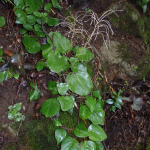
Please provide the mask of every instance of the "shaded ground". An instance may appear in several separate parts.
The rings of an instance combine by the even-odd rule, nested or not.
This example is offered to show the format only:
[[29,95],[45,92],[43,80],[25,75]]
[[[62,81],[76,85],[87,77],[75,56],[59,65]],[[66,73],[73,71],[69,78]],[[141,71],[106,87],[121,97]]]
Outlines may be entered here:
[[[39,109],[44,100],[48,97],[52,97],[51,93],[47,91],[47,87],[46,83],[51,79],[56,81],[60,79],[57,75],[50,76],[46,69],[39,73],[35,70],[30,71],[25,69],[24,75],[21,75],[18,81],[13,78],[7,81],[4,81],[0,86],[0,145],[2,149],[47,149],[53,144],[55,145],[52,140],[49,136],[53,137],[53,133],[49,133],[48,125],[52,123],[50,119],[45,120],[45,126],[41,129],[40,123],[43,122],[43,117],[38,113],[34,111]],[[100,76],[100,74],[97,74],[99,67],[99,60],[95,57],[93,61],[89,63],[93,68],[93,81],[97,84],[98,88],[102,90],[102,97],[104,100],[110,98],[110,91],[109,86],[116,90],[122,89],[124,92],[122,96],[126,97],[130,97],[129,101],[124,101],[124,104],[121,110],[117,109],[115,113],[109,111],[110,107],[109,105],[105,105],[105,123],[103,127],[106,133],[108,138],[104,142],[105,148],[110,149],[122,150],[127,149],[145,149],[148,144],[150,133],[150,120],[149,99],[150,95],[149,90],[149,74],[147,74],[146,83],[141,80],[134,82],[138,79],[140,79],[140,75],[135,76],[131,76],[128,72],[125,72],[126,76],[122,76],[122,72],[120,64],[114,65],[109,64],[100,60],[102,67],[102,74],[106,73],[106,77],[108,81],[108,83],[104,80],[97,80]],[[11,7],[7,5],[3,7],[1,4],[0,15],[6,18],[6,25],[2,28],[0,28],[0,45],[3,49],[4,53],[8,50],[14,53],[26,53],[25,49],[20,41],[22,39],[22,35],[19,34],[20,26],[15,24],[15,16],[13,12]],[[7,117],[7,112],[8,106],[15,104],[22,102],[23,108],[22,113],[29,117],[30,122],[33,127],[33,131],[36,136],[31,137],[33,141],[36,137],[37,139],[36,143],[40,144],[38,146],[32,145],[28,144],[27,146],[25,142],[19,140],[18,136],[12,135],[14,134],[11,128],[9,128],[9,121]],[[129,51],[131,54],[131,59],[127,53],[119,54],[129,58],[128,61],[132,64],[137,64],[147,56],[147,55],[143,49],[137,50],[144,45],[142,38],[134,35],[129,35],[125,33],[119,28],[114,28],[114,35],[110,36],[110,40],[120,42],[128,45]],[[110,5],[114,3],[114,1],[104,0],[99,1],[95,0],[96,1],[90,1],[89,8],[93,10],[100,16]],[[31,88],[29,84],[31,80],[37,81],[39,89],[42,91],[42,96],[38,102],[29,102],[29,92]],[[25,133],[29,130],[30,126],[28,126],[24,123],[20,123],[16,126],[17,132],[20,136],[24,137],[24,140],[30,141],[29,136],[31,133]],[[131,105],[133,102],[134,96],[138,98],[142,98],[142,109],[139,111],[132,110]],[[26,62],[32,64],[36,64],[41,58],[41,54],[37,52],[37,54],[29,56]],[[99,54],[101,55],[101,48],[103,45],[102,39],[99,38],[95,41],[97,42],[93,41],[95,47],[99,50]],[[75,14],[77,11],[82,10],[83,2],[77,4],[74,8],[72,12]],[[68,30],[67,28],[60,28],[59,31],[64,32]],[[68,5],[64,4],[63,12]],[[41,131],[45,129],[43,138]],[[75,41],[74,44],[80,44],[79,41]],[[43,142],[47,147],[45,148],[41,143]],[[61,147],[54,147],[51,149],[58,149]],[[36,115],[39,120],[34,120]],[[16,147],[15,143],[21,143]],[[50,136],[46,135],[47,130]],[[49,27],[45,29],[49,32]],[[56,31],[56,28],[52,28],[52,30]],[[39,141],[42,137],[44,141]],[[140,14],[142,9],[138,8],[140,12]],[[84,28],[89,28],[88,25]],[[133,87],[137,89],[132,90]],[[136,7],[134,3],[132,4]],[[35,125],[38,124],[38,127]]]

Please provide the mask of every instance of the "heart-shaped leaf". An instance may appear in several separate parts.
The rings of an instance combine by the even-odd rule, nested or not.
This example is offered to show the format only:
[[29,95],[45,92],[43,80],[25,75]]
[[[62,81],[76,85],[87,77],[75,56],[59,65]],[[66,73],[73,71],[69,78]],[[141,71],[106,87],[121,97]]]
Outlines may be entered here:
[[99,125],[95,125],[91,124],[88,128],[89,135],[89,139],[93,141],[102,141],[106,139],[107,137],[106,133],[104,131]]
[[78,150],[79,149],[78,142],[78,141],[74,139],[69,136],[68,136],[62,141],[61,146],[61,150]]
[[67,134],[66,130],[62,129],[56,129],[55,132],[55,136],[57,143],[57,145],[62,141],[64,140]]
[[74,103],[74,97],[70,96],[60,96],[57,98],[60,103],[62,111],[67,111],[71,109],[73,107]]
[[92,60],[94,56],[93,57],[93,53],[86,49],[87,48],[77,46],[77,47],[74,48],[73,51],[76,55],[75,54],[75,58],[77,58],[81,61],[88,61]]
[[69,88],[67,84],[65,83],[57,83],[57,88],[60,95],[65,95]]
[[52,98],[47,100],[43,103],[43,104],[40,110],[42,114],[46,116],[47,117],[51,117],[57,114],[60,110],[60,105],[57,99],[56,98]]
[[96,144],[92,141],[83,141],[85,142],[81,142],[81,150],[96,150]]
[[67,75],[67,84],[69,85],[69,89],[73,92],[80,95],[88,95],[91,91],[92,87],[93,89],[93,84],[90,78],[88,73],[86,72],[80,72],[76,73],[71,73]]
[[81,137],[84,138],[88,136],[89,136],[88,130],[84,125],[83,123],[79,123],[79,125],[76,125],[76,127],[74,131],[74,133],[77,137]]
[[86,119],[92,114],[88,107],[86,105],[80,104],[79,117],[84,120]]

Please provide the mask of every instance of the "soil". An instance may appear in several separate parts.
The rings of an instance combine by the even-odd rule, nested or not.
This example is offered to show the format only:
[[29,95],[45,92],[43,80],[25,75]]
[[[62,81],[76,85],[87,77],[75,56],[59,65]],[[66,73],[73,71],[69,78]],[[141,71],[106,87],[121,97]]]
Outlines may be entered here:
[[[107,150],[111,149],[116,150],[131,150],[135,149],[142,150],[146,149],[148,140],[150,135],[150,111],[149,107],[150,103],[149,98],[150,94],[148,90],[149,90],[149,73],[147,73],[146,80],[144,83],[140,79],[140,75],[132,76],[127,73],[125,77],[122,77],[119,68],[120,64],[112,65],[105,63],[105,73],[102,69],[102,74],[106,73],[107,82],[100,80],[97,84],[96,79],[100,77],[100,75],[97,75],[98,69],[98,62],[100,60],[95,57],[93,61],[89,63],[93,68],[93,79],[98,86],[98,83],[100,88],[102,91],[102,98],[106,99],[110,98],[109,85],[116,91],[125,88],[124,92],[122,96],[133,98],[128,101],[124,101],[124,104],[121,109],[117,109],[114,113],[110,111],[110,105],[104,105],[105,115],[105,123],[103,127],[107,135],[107,139],[103,143]],[[49,80],[53,80],[57,81],[61,78],[57,75],[50,75],[48,71],[44,68],[41,72],[37,72],[35,68],[33,71],[26,70],[20,75],[19,80],[12,78],[0,84],[0,124],[2,129],[5,126],[9,127],[10,120],[8,119],[7,114],[8,106],[13,105],[16,103],[22,103],[23,108],[22,112],[27,118],[30,114],[30,117],[36,120],[39,113],[39,109],[44,101],[49,97],[54,97],[48,90],[47,83]],[[3,50],[3,51],[6,56],[7,49],[13,53],[21,53],[25,54],[26,51],[21,41],[23,37],[19,32],[22,26],[15,24],[15,16],[13,11],[13,7],[9,4],[4,4],[0,3],[0,15],[4,17],[6,21],[6,25],[2,28],[0,28],[0,46]],[[144,50],[138,51],[136,49],[144,45],[142,38],[137,36],[132,35],[128,35],[119,30],[121,28],[114,28],[114,35],[110,35],[110,40],[116,41],[127,44],[129,47],[129,51],[131,52],[132,58],[130,63],[137,64],[147,56]],[[113,1],[115,0],[93,0],[95,1],[90,0],[89,7],[91,9],[99,16],[105,12],[111,5],[119,0]],[[19,139],[17,136],[13,136],[11,130],[0,130],[0,148],[7,149],[10,144],[15,143],[19,143]],[[35,82],[36,80],[38,87],[42,92],[41,97],[38,101],[34,101],[30,102],[30,98],[29,93],[31,89],[30,84],[31,80]],[[134,96],[139,98],[140,96],[142,99],[142,109],[139,111],[132,110],[131,106]],[[29,55],[26,62],[32,64],[36,64],[41,58],[41,52],[34,55],[28,54]],[[72,13],[74,14],[78,11],[82,11],[83,2],[79,3],[73,8]],[[103,44],[102,39],[98,38],[94,45],[99,50],[100,56],[101,54],[100,50]],[[61,31],[59,32],[64,33],[69,30],[66,28],[48,28],[47,26],[46,30]],[[139,11],[143,16],[141,8],[136,6],[134,1],[130,1]],[[64,3],[62,13],[68,8],[68,5]],[[135,87],[140,93],[132,92],[131,88]],[[78,41],[74,41],[74,45],[79,45],[82,44]],[[23,127],[22,129],[18,128],[16,133],[23,132]],[[73,2],[69,0],[69,4],[73,5]],[[88,29],[90,27],[88,25],[84,28]],[[41,115],[39,119],[43,119]],[[30,148],[24,148],[25,149],[32,149]],[[42,42],[42,39],[38,42]],[[101,63],[103,69],[103,65],[101,61]],[[116,68],[118,71],[116,72]]]

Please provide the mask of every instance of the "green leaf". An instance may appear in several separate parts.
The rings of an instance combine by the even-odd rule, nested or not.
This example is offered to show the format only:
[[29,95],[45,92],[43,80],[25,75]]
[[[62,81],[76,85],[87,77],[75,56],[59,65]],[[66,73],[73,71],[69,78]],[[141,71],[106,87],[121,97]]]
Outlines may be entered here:
[[48,59],[48,55],[52,50],[53,46],[47,43],[47,44],[42,45],[41,49],[42,51],[42,56],[46,59]]
[[96,150],[96,144],[92,141],[83,141],[85,142],[81,142],[81,150]]
[[57,83],[57,88],[60,95],[65,95],[69,88],[67,84],[65,83]]
[[28,7],[24,10],[26,10],[27,14],[32,14],[32,9],[29,7]]
[[56,87],[57,83],[54,81],[48,81],[48,90],[52,90]]
[[20,34],[24,34],[28,31],[24,28],[21,28],[20,33]]
[[30,102],[33,100],[35,100],[39,98],[41,93],[39,89],[33,89],[35,90],[31,90],[30,93]]
[[35,24],[34,27],[34,33],[39,37],[45,37],[46,34],[41,30],[41,25],[37,24]]
[[55,51],[51,51],[48,56],[48,60],[46,61],[48,66],[51,71],[56,73],[60,73],[70,67],[69,66],[69,65],[67,57],[63,56],[61,56],[57,51],[53,52]]
[[24,9],[25,8],[24,1],[22,0],[14,0],[14,4],[19,8]]
[[98,90],[97,90],[93,92],[93,96],[101,100],[101,92]]
[[34,47],[32,46],[36,44],[36,38],[34,37],[28,36],[24,36],[24,39],[22,41],[25,47],[30,48]]
[[80,104],[79,117],[84,120],[86,119],[92,114],[88,107],[86,105]]
[[115,112],[116,108],[117,107],[113,106],[110,108],[110,112],[111,111]]
[[33,30],[33,26],[29,24],[23,24],[23,27],[27,30],[32,31]]
[[24,1],[27,7],[28,5],[31,9],[33,13],[35,10],[35,12],[39,10],[39,4],[35,2],[38,0],[24,0]]
[[50,12],[52,7],[52,4],[50,3],[46,3],[44,7],[44,10],[48,12]]
[[112,99],[109,99],[105,100],[105,103],[109,104],[113,104],[114,102],[114,100]]
[[55,132],[55,136],[57,143],[57,145],[62,141],[64,140],[67,134],[66,130],[62,129],[56,129]]
[[4,55],[3,54],[3,51],[1,47],[0,49],[0,56]]
[[34,54],[40,51],[41,46],[40,43],[36,42],[34,45],[33,44],[31,48],[26,47],[26,49],[29,53]]
[[102,142],[100,141],[95,141],[96,146],[96,150],[105,150],[105,149]]
[[57,114],[60,110],[60,105],[57,99],[56,98],[52,98],[47,100],[43,103],[43,104],[40,110],[42,114],[46,116],[47,117],[51,117]]
[[35,89],[37,89],[37,82],[34,86],[33,81],[31,81],[30,84],[31,87]]
[[79,95],[88,95],[91,91],[92,87],[93,89],[93,84],[87,72],[80,72],[76,73],[71,73],[67,75],[67,84],[69,85],[69,89],[73,92]]
[[61,150],[78,150],[79,149],[78,142],[78,141],[74,139],[69,136],[68,136],[62,141],[61,146]]
[[25,23],[27,18],[27,14],[21,9],[17,9],[15,12],[15,14],[17,17],[16,23],[19,24],[24,24]]
[[14,115],[12,113],[8,112],[8,119],[13,120],[14,119]]
[[88,130],[84,125],[83,123],[79,123],[79,125],[76,125],[76,127],[74,131],[74,134],[78,137],[84,138],[88,136],[89,136]]
[[0,72],[0,82],[1,84],[4,80],[4,76],[3,72]]
[[[120,96],[120,97],[119,96],[116,98],[116,102],[119,103],[120,105],[123,105],[122,99],[121,99],[122,97]],[[121,97],[121,98],[120,97]]]
[[71,70],[76,73],[78,73],[79,69],[78,68],[79,62],[77,58],[71,57],[69,60],[71,64]]
[[49,17],[47,23],[49,26],[54,26],[58,24],[59,23],[59,19],[57,18]]
[[106,133],[104,131],[99,125],[95,125],[91,124],[88,128],[89,135],[89,139],[93,141],[102,141],[106,139],[107,137]]
[[0,16],[0,27],[3,27],[5,25],[5,21],[4,17]]
[[70,110],[73,106],[74,104],[74,97],[70,96],[59,96],[57,99],[60,103],[62,111],[66,111]]
[[98,112],[96,112],[94,111],[92,115],[90,115],[88,119],[94,124],[99,124],[104,125],[105,112],[102,110]]
[[16,103],[13,107],[16,111],[20,111],[21,109],[21,107],[22,103]]
[[[69,40],[60,33],[58,32],[54,32],[54,36],[52,31],[51,33],[50,31],[49,35],[53,40],[54,44],[56,48],[56,52],[57,51],[60,53],[64,54],[71,51],[72,49],[72,45],[70,41],[71,40]],[[47,37],[47,42],[52,45],[52,41]]]
[[61,122],[56,119],[54,119],[53,122],[54,126],[62,126],[62,124],[60,123]]
[[19,76],[18,72],[17,74],[16,72],[13,76],[14,78],[18,80]]
[[93,57],[93,53],[86,49],[87,48],[77,46],[77,47],[74,48],[73,51],[76,55],[75,54],[75,58],[77,58],[81,61],[88,61],[92,60],[94,56]]
[[119,103],[115,102],[114,101],[114,105],[118,108],[121,109],[121,105]]
[[32,23],[32,25],[36,23],[37,17],[33,15],[29,15],[27,16],[27,20],[31,25]]
[[85,100],[85,102],[90,110],[92,111],[90,112],[93,112],[96,106],[96,102],[95,98],[88,96],[86,96],[87,100]]
[[57,0],[52,0],[53,7],[60,9],[61,9],[61,7],[57,2]]
[[36,64],[36,68],[38,72],[42,70],[45,66],[45,63],[42,61],[41,61]]

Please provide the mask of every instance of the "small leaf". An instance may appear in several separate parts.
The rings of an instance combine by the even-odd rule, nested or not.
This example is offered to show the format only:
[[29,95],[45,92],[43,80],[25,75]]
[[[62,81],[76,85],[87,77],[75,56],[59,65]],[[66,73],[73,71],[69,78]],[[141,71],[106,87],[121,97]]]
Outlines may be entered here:
[[0,82],[1,84],[4,80],[4,76],[3,72],[0,72]]
[[21,109],[21,107],[22,103],[17,103],[12,107],[15,109],[17,110],[15,111],[20,111]]
[[69,136],[68,136],[62,141],[61,146],[61,150],[78,150],[79,148],[78,141],[74,139]]
[[82,104],[80,104],[79,117],[84,120],[86,119],[92,114],[88,107]]
[[54,126],[62,126],[62,124],[60,123],[61,122],[56,119],[54,119],[53,122]]
[[15,14],[17,17],[16,23],[20,24],[24,24],[25,23],[27,18],[27,14],[21,9],[20,8],[16,10],[15,13]]
[[34,54],[40,51],[41,46],[40,43],[36,42],[34,45],[33,44],[31,48],[27,48],[26,46],[26,49],[29,53]]
[[119,103],[115,102],[114,104],[117,108],[121,109],[121,105]]
[[105,103],[109,104],[113,104],[114,102],[114,100],[112,99],[109,99],[105,100]]
[[52,98],[47,100],[43,103],[43,104],[40,110],[42,114],[46,116],[47,117],[51,117],[57,114],[60,110],[60,105],[57,99],[56,98]]
[[31,25],[32,23],[32,25],[36,23],[37,17],[33,15],[29,15],[27,16],[27,20]]
[[81,137],[84,138],[88,136],[89,135],[88,130],[83,123],[78,123],[80,124],[76,125],[76,127],[74,131],[74,133],[77,137]]
[[55,136],[57,143],[57,145],[62,141],[64,140],[67,134],[66,130],[62,129],[56,129],[55,132]]
[[55,86],[56,88],[57,83],[54,81],[48,81],[48,90],[53,90],[54,88]]
[[14,4],[19,8],[24,9],[25,8],[24,1],[22,0],[14,0]]
[[41,61],[36,64],[36,68],[38,72],[42,70],[45,66],[45,63],[42,61]]
[[59,23],[59,19],[57,18],[49,17],[47,23],[49,26],[54,26],[58,24]]
[[101,100],[101,92],[98,90],[97,90],[93,92],[93,96]]
[[75,54],[75,58],[77,58],[81,61],[88,61],[92,60],[94,56],[93,57],[93,53],[86,49],[87,48],[77,46],[77,47],[74,48],[73,51],[76,55]]
[[121,100],[122,96],[120,99],[119,95],[116,99],[116,102],[120,104],[121,105],[123,105],[122,98]]
[[37,82],[34,86],[33,81],[31,81],[30,84],[30,86],[34,88],[35,89],[37,89]]
[[60,103],[62,111],[67,111],[71,109],[73,107],[74,103],[74,97],[70,96],[60,96],[57,98]]
[[52,0],[53,7],[60,9],[61,9],[61,7],[57,2],[57,0]]
[[65,83],[57,83],[57,88],[60,95],[65,95],[69,88],[67,84]]
[[14,120],[14,115],[11,114],[13,113],[8,112],[8,119],[12,120],[13,118]]
[[5,21],[4,17],[0,16],[0,27],[3,27],[5,25]]
[[88,128],[89,135],[89,139],[93,141],[102,141],[106,139],[107,137],[106,133],[104,131],[99,125],[95,125],[91,124]]
[[21,28],[20,33],[20,34],[24,34],[28,31],[24,28]]
[[96,150],[105,150],[105,149],[102,142],[100,141],[95,141],[96,146]]
[[35,89],[31,91],[30,92],[30,102],[33,100],[35,100],[39,98],[41,93],[39,89]]
[[34,47],[32,46],[36,44],[36,38],[34,37],[28,36],[24,36],[24,39],[22,41],[25,47],[30,48]]
[[14,78],[18,80],[19,76],[19,74],[17,73],[13,75]]
[[81,142],[81,147],[82,145],[81,150],[96,150],[96,144],[92,141],[83,141],[85,142]]
[[85,102],[91,111],[92,113],[94,110],[96,105],[96,101],[93,97],[87,96],[86,95],[87,100],[85,100]]
[[52,7],[52,4],[50,3],[46,3],[44,7],[44,10],[48,12],[50,12]]
[[33,30],[33,26],[29,24],[23,24],[23,27],[27,30],[32,31]]
[[76,73],[78,73],[79,69],[78,68],[79,62],[77,58],[71,57],[69,60],[71,64],[71,70]]
[[113,106],[110,108],[110,112],[111,111],[115,112],[116,108],[117,107]]
[[46,59],[48,59],[48,55],[52,50],[53,46],[47,43],[47,44],[42,45],[41,50],[42,48],[42,56]]
[[0,56],[4,55],[3,54],[3,51],[1,47],[0,49]]

